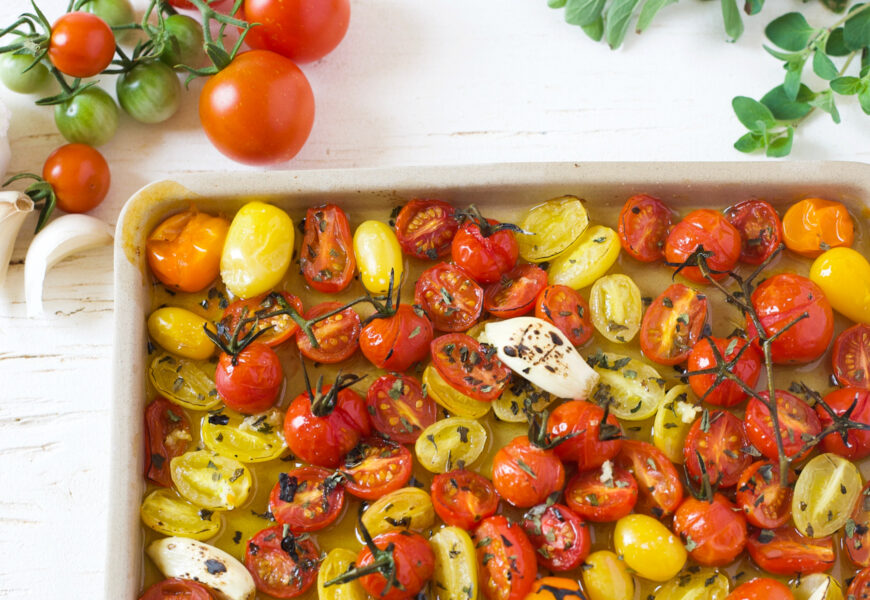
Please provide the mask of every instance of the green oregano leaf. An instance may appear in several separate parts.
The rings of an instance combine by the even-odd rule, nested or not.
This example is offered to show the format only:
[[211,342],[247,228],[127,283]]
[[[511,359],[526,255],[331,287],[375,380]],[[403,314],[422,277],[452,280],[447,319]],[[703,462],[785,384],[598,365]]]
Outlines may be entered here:
[[735,142],[734,147],[739,151],[745,153],[751,153],[764,147],[764,140],[763,135],[751,132],[748,132]]
[[588,37],[597,42],[603,38],[604,32],[604,22],[603,17],[599,16],[591,25],[581,26],[581,28]]
[[568,0],[548,0],[548,7],[556,9],[561,8],[565,6],[567,1]]
[[[732,107],[737,117],[744,126],[751,131],[762,133],[765,129],[776,126],[776,121],[769,108],[760,102],[748,97],[742,96],[737,96],[732,101]],[[759,123],[763,125],[759,127]]]
[[841,26],[831,31],[825,45],[825,53],[831,56],[839,57],[849,55],[852,51],[845,45],[844,36],[844,30]]
[[721,0],[721,5],[724,25],[726,33],[732,42],[737,40],[743,34],[744,27],[737,3],[737,0]]
[[832,80],[830,83],[830,88],[836,93],[842,95],[854,95],[859,93],[861,89],[861,81],[859,78],[852,76],[843,76]]
[[857,51],[866,46],[870,46],[870,8],[867,8],[865,4],[856,4],[850,11],[850,16],[846,21],[844,25],[844,43],[847,48],[853,51]]
[[816,95],[805,85],[801,84],[796,99],[791,99],[786,95],[783,84],[770,90],[765,96],[761,98],[761,103],[769,108],[775,119],[780,120],[793,120],[798,119],[804,116],[812,110],[809,101]]
[[836,66],[830,58],[824,53],[818,49],[813,53],[813,70],[816,75],[825,80],[831,80],[839,76],[839,72]]
[[768,145],[766,155],[769,157],[782,157],[786,156],[790,153],[793,141],[794,129],[792,126],[788,126],[784,134],[772,140]]
[[629,21],[639,0],[612,0],[606,10],[604,28],[605,39],[612,49],[618,48],[622,43],[629,27]]
[[815,32],[814,28],[810,26],[806,19],[801,13],[791,12],[774,19],[765,29],[765,34],[769,40],[784,50],[797,51],[805,49],[810,39]]
[[677,0],[645,0],[640,12],[636,26],[636,33],[642,33],[649,26],[659,11],[664,8],[664,7],[677,2]]
[[565,19],[569,24],[578,25],[582,27],[590,25],[600,18],[605,5],[605,0],[566,0],[565,5]]
[[810,104],[830,114],[835,123],[840,123],[840,115],[835,103],[834,95],[831,89],[820,92],[810,103]]

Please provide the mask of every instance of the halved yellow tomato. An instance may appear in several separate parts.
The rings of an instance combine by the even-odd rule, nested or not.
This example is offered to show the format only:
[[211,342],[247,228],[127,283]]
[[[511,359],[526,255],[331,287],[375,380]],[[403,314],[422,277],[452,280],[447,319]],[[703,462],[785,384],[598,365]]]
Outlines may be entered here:
[[201,425],[201,436],[206,447],[219,455],[239,460],[244,463],[263,462],[279,458],[287,448],[283,432],[284,412],[277,408],[273,408],[263,413],[252,415],[244,415],[224,407],[220,412],[214,413],[204,416]]
[[580,198],[573,196],[564,196],[549,201],[530,209],[519,223],[519,227],[532,235],[515,234],[518,243],[520,256],[527,261],[537,263],[552,259],[568,249],[588,227],[588,214]]
[[219,532],[223,520],[220,514],[209,510],[205,510],[177,495],[172,489],[160,488],[145,497],[140,508],[140,515],[142,520],[147,526],[164,535],[185,537],[203,541],[215,536]]
[[625,343],[631,341],[639,331],[643,311],[640,290],[632,278],[623,274],[611,274],[598,279],[593,283],[590,293],[589,303],[592,323],[602,336],[615,343]]
[[371,535],[375,536],[391,529],[400,528],[421,531],[432,526],[435,518],[434,509],[430,495],[422,489],[414,487],[404,487],[389,493],[383,496],[368,506],[362,516],[362,522]]
[[548,271],[548,282],[552,285],[565,285],[576,290],[589,286],[606,273],[615,262],[619,254],[621,246],[616,232],[608,227],[597,225],[589,227],[571,247],[553,260]]
[[221,399],[216,390],[214,378],[216,369],[216,365],[208,361],[193,360],[175,357],[167,352],[159,352],[152,358],[149,368],[149,379],[160,394],[176,404],[192,410],[208,410],[220,403]]
[[252,486],[252,477],[250,471],[239,461],[218,455],[205,450],[190,451],[172,459],[170,463],[171,478],[179,493],[189,501],[204,508],[214,510],[231,510],[243,504],[247,499]]
[[454,415],[474,419],[479,419],[489,412],[492,404],[472,398],[455,389],[446,382],[434,366],[430,364],[423,370],[422,381],[425,392],[437,403]]
[[415,453],[420,464],[430,472],[443,473],[462,466],[469,466],[479,458],[483,451],[487,441],[487,433],[484,427],[475,419],[456,417],[451,417],[436,422],[425,429],[415,443]]

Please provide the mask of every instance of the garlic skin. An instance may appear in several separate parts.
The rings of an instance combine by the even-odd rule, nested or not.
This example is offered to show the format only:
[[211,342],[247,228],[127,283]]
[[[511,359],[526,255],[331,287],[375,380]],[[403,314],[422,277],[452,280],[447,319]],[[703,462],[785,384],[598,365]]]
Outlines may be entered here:
[[34,203],[25,193],[14,191],[0,191],[0,286],[3,286],[17,236],[25,219],[34,209]]
[[53,265],[69,255],[99,246],[110,245],[113,241],[113,230],[110,225],[96,218],[82,214],[67,214],[52,221],[33,238],[25,259],[25,297],[28,317],[39,316],[43,311],[42,299],[44,278],[48,269]]
[[[11,150],[8,138],[8,131],[11,120],[11,113],[4,103],[0,99],[0,176],[2,176],[4,181],[11,158]],[[0,278],[0,283],[2,283],[2,278]]]

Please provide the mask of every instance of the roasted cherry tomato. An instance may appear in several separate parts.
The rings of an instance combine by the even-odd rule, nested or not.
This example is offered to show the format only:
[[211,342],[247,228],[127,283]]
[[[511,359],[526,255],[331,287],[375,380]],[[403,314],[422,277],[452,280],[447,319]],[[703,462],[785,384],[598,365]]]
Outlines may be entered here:
[[[319,363],[332,364],[344,361],[352,355],[358,347],[361,330],[361,323],[359,315],[352,308],[348,307],[335,314],[317,322],[312,325],[312,330],[319,347],[314,347],[305,332],[301,330],[296,333],[296,341],[300,352],[309,359]],[[305,313],[304,318],[310,320],[340,309],[344,305],[340,302],[333,301],[319,304],[310,309]]]
[[419,259],[435,260],[449,254],[453,238],[459,227],[459,223],[454,216],[455,209],[447,202],[428,199],[414,199],[403,206],[396,217],[395,228],[399,243],[404,253]]
[[359,394],[339,382],[335,385],[327,386],[320,390],[314,390],[314,400],[307,391],[299,395],[292,401],[286,413],[284,424],[284,433],[288,446],[295,456],[309,463],[322,467],[337,468],[346,454],[352,450],[364,436],[371,435],[371,426],[365,401]]
[[353,250],[359,273],[359,280],[368,292],[378,295],[388,294],[393,289],[397,289],[403,280],[405,261],[396,234],[386,223],[375,220],[368,220],[359,224],[356,228],[353,239]]
[[593,403],[581,400],[575,400],[563,403],[556,407],[549,416],[547,426],[549,435],[553,439],[570,436],[554,448],[557,456],[564,461],[577,461],[580,471],[595,469],[618,454],[621,448],[623,435],[617,419],[612,415],[607,416],[604,427],[600,423],[605,418],[604,409]]
[[259,331],[263,329],[267,330],[257,337],[257,341],[272,347],[277,346],[294,336],[299,329],[298,324],[289,315],[285,314],[269,317],[265,316],[283,309],[285,303],[301,315],[303,311],[302,301],[297,297],[282,291],[279,298],[277,292],[265,294],[246,300],[240,300],[230,304],[224,312],[221,321],[232,333],[241,320],[258,317],[264,317],[249,325],[243,327],[240,332],[240,338],[249,333],[252,328]]
[[[733,366],[727,370],[738,377],[748,388],[753,389],[760,375],[762,362],[762,355],[755,345],[750,344],[744,339],[736,336],[725,339],[713,337],[701,339],[692,349],[688,358],[688,373],[717,368],[720,363],[728,364],[736,360]],[[688,380],[693,392],[701,399],[711,404],[727,408],[738,405],[749,395],[738,383],[729,379],[723,379],[717,382],[717,373],[707,374],[689,375]],[[714,354],[713,343],[718,352]]]
[[725,600],[794,600],[794,596],[788,586],[776,580],[764,577],[752,579],[748,582],[741,584],[730,593]]
[[451,332],[467,331],[477,320],[482,313],[484,291],[470,276],[465,270],[453,264],[439,263],[423,272],[415,285],[415,293],[414,302],[426,312],[437,330]]
[[477,472],[462,469],[437,475],[432,479],[431,490],[432,502],[436,513],[446,524],[470,531],[482,520],[495,514],[498,508],[499,497],[492,482]]
[[[711,254],[706,260],[708,272],[713,279],[720,280],[728,275],[723,272],[732,270],[736,265],[741,252],[741,237],[739,231],[718,211],[707,209],[700,209],[691,212],[680,222],[671,229],[665,244],[665,257],[669,263],[679,264],[684,262],[701,246]],[[708,281],[701,272],[700,267],[688,266],[679,271],[682,276],[695,283],[707,283]]]
[[665,204],[656,198],[645,194],[640,194],[631,197],[625,202],[619,216],[618,227],[619,239],[624,250],[635,259],[645,262],[652,262],[662,259],[664,255],[664,248],[672,223],[673,213]]
[[343,511],[345,497],[343,484],[331,477],[332,473],[326,469],[310,466],[305,466],[280,474],[278,481],[272,489],[269,499],[269,510],[279,524],[288,525],[294,533],[310,532],[322,529],[333,523]]
[[865,568],[858,573],[848,586],[846,597],[850,600],[864,600],[870,596],[870,568]]
[[748,200],[739,203],[727,209],[725,213],[726,219],[740,232],[741,246],[739,260],[744,263],[755,265],[763,263],[779,246],[782,242],[782,223],[774,208],[768,202],[761,200]]
[[332,204],[307,209],[300,258],[300,266],[306,282],[314,289],[326,293],[334,293],[344,290],[352,281],[356,266],[352,245],[353,241],[347,216],[341,208]]
[[683,499],[683,487],[679,475],[671,462],[658,448],[647,442],[632,440],[623,440],[622,448],[616,459],[617,465],[631,471],[637,481],[640,493],[639,508],[652,513],[659,518],[676,510]]
[[847,524],[844,531],[843,542],[850,559],[856,565],[863,568],[870,567],[870,481],[863,488],[850,516],[853,525]]
[[[812,449],[804,438],[806,436],[815,436],[821,433],[822,427],[817,414],[805,401],[784,390],[776,390],[777,411],[784,452],[788,457],[795,457],[795,461],[801,461]],[[772,460],[778,460],[778,453],[771,415],[765,403],[753,397],[747,405],[744,420],[744,427],[748,441],[766,457]],[[766,390],[759,395],[768,402],[769,394]]]
[[75,78],[85,78],[97,75],[109,66],[115,54],[115,37],[109,25],[98,16],[85,12],[69,12],[57,19],[52,26],[48,50],[48,57],[53,65],[61,72]]
[[643,316],[640,333],[640,342],[641,348],[647,358],[660,364],[671,365],[679,364],[687,359],[692,349],[699,339],[707,319],[707,300],[702,294],[682,284],[677,283],[670,286],[654,300]]
[[744,549],[747,539],[747,526],[745,518],[725,496],[716,492],[710,501],[696,499],[691,497],[684,500],[674,515],[673,530],[683,540],[692,559],[704,566],[723,566],[732,562]]
[[184,454],[192,440],[189,421],[184,411],[180,408],[164,398],[158,396],[146,407],[145,416],[145,438],[146,444],[145,469],[146,477],[154,483],[167,487],[172,485],[169,467],[171,459]]
[[481,401],[491,401],[498,397],[510,382],[511,372],[497,357],[494,348],[482,345],[473,338],[464,334],[448,334],[434,339],[431,344],[431,352],[434,365],[441,376],[453,387],[464,394]]
[[[383,600],[406,600],[417,595],[434,573],[434,555],[428,540],[419,534],[402,530],[393,530],[375,536],[372,541],[374,546],[381,552],[391,553],[394,566],[395,583],[389,581],[378,571],[358,578],[361,584],[371,597]],[[377,560],[370,548],[364,547],[359,553],[356,563],[358,568],[363,569]]]
[[110,172],[108,164],[100,152],[85,144],[67,144],[53,151],[44,162],[42,174],[43,179],[50,184],[56,196],[57,207],[68,213],[81,213],[89,211],[99,205],[108,193],[110,185]]
[[562,463],[552,449],[545,449],[531,442],[527,436],[519,436],[497,451],[493,460],[493,483],[500,496],[512,505],[524,508],[530,507],[544,502],[549,495],[562,489],[565,481],[565,472]]
[[278,399],[284,379],[281,362],[274,350],[265,344],[255,341],[234,356],[225,353],[221,353],[215,375],[215,385],[218,392],[228,407],[238,412],[249,414],[262,412],[272,407]]
[[345,485],[348,492],[362,499],[373,500],[405,486],[411,477],[413,459],[411,453],[406,447],[391,441],[373,437],[364,439],[345,456],[342,472],[349,477]]
[[585,299],[576,291],[569,287],[561,285],[552,285],[541,290],[535,302],[535,316],[551,323],[563,333],[573,345],[580,346],[584,344],[592,337],[593,331],[591,323],[589,306]]
[[622,273],[613,273],[597,279],[593,284],[589,294],[589,305],[592,323],[601,335],[612,342],[622,344],[631,341],[637,334],[640,328],[643,310],[643,302],[639,288],[632,278]]
[[433,335],[433,326],[425,312],[418,307],[401,303],[392,314],[388,313],[369,320],[360,333],[359,344],[363,355],[375,366],[385,370],[402,372],[428,357]]
[[569,195],[555,198],[533,207],[527,211],[519,223],[520,227],[524,233],[517,235],[520,255],[527,262],[540,263],[555,258],[569,250],[580,238],[589,226],[588,214],[581,198]]
[[658,582],[662,582],[672,579],[684,567],[687,557],[687,551],[677,536],[672,533],[662,522],[650,516],[642,514],[630,514],[617,522],[613,531],[613,545],[617,554],[634,573],[646,579]]
[[701,481],[703,471],[699,460],[703,460],[705,470],[711,484],[723,488],[735,486],[741,474],[752,463],[752,457],[743,451],[749,444],[743,430],[743,422],[729,411],[718,410],[705,413],[694,422],[686,438],[683,451],[686,470],[690,477],[697,482]]
[[568,571],[579,567],[590,552],[590,536],[586,523],[568,507],[561,504],[541,504],[532,508],[525,513],[522,525],[531,543],[535,547],[539,564],[550,571]]
[[600,470],[587,471],[576,474],[567,484],[565,490],[565,502],[582,518],[595,522],[610,522],[615,521],[630,513],[636,504],[638,496],[638,485],[635,479],[627,470],[617,467],[612,467],[608,477]]
[[415,442],[423,430],[433,424],[437,419],[437,405],[428,394],[424,395],[420,382],[414,377],[410,375],[387,374],[379,377],[369,388],[367,392],[366,401],[372,424],[376,430],[388,438],[403,444]]
[[150,586],[138,600],[213,600],[214,598],[209,588],[204,585],[192,580],[177,578],[170,578],[158,582]]
[[870,326],[860,323],[850,327],[839,334],[835,340],[831,357],[834,375],[841,386],[859,387],[870,389]]
[[301,595],[315,584],[321,551],[310,537],[296,537],[289,531],[285,533],[281,525],[277,525],[262,530],[249,540],[246,546],[244,564],[253,577],[258,591],[280,599],[293,598]]
[[276,52],[298,63],[312,62],[320,59],[337,47],[346,33],[350,18],[350,0],[330,0],[313,4],[303,1],[245,0],[243,7],[243,19],[258,25],[249,31],[244,41],[251,47]]
[[791,250],[806,257],[813,258],[834,247],[851,246],[854,238],[854,224],[846,208],[842,203],[818,198],[808,198],[791,205],[783,217],[783,235],[786,246]]
[[635,597],[635,581],[624,561],[613,552],[608,550],[599,550],[591,554],[586,560],[586,564],[581,573],[584,586],[590,600],[613,600]]
[[220,258],[230,223],[225,219],[198,212],[194,207],[171,216],[163,221],[150,233],[146,242],[146,249],[149,268],[158,280],[171,289],[186,292],[194,292],[201,291],[217,278],[220,272]]
[[[836,415],[842,416],[849,412],[851,421],[865,425],[870,426],[870,390],[859,388],[852,388],[848,387],[831,392],[824,397],[824,401]],[[821,440],[821,447],[824,452],[831,452],[853,461],[859,460],[870,455],[870,430],[849,429],[845,442],[839,433],[832,433]],[[831,415],[818,403],[815,409],[823,429],[829,427],[833,422]]]
[[487,286],[484,296],[484,308],[496,318],[510,318],[524,315],[528,313],[534,308],[536,299],[540,292],[547,286],[547,272],[537,266],[529,264],[522,264],[503,274],[500,280]]
[[867,300],[870,295],[870,263],[864,255],[852,248],[841,247],[828,250],[813,261],[809,271],[809,278],[823,291],[833,310],[857,323],[870,324],[870,304]]
[[818,538],[805,537],[790,525],[775,529],[761,529],[751,532],[747,542],[747,549],[754,562],[762,569],[772,574],[787,575],[807,574],[826,571],[832,567],[835,561],[833,538],[829,536]]
[[537,572],[537,568],[534,548],[520,525],[511,522],[503,516],[498,515],[485,518],[474,531],[473,535],[478,559],[481,592],[487,600],[523,600],[531,589]]
[[492,219],[487,222],[480,220],[479,222],[467,221],[459,229],[453,239],[451,247],[451,256],[456,265],[466,270],[473,279],[480,284],[496,283],[502,276],[516,265],[519,254],[518,244],[512,231],[499,228],[500,224]]
[[[763,328],[768,336],[775,335],[806,312],[808,316],[791,326],[771,343],[771,355],[774,363],[807,363],[819,358],[826,350],[833,336],[833,314],[831,306],[821,289],[814,283],[805,277],[791,273],[779,273],[765,280],[752,293],[751,300]],[[751,318],[747,316],[747,333],[751,339],[757,335],[757,330]]]
[[778,461],[757,461],[748,467],[741,475],[736,488],[736,503],[743,511],[749,524],[759,528],[773,529],[783,526],[790,520],[791,515],[792,493],[795,476],[793,472],[789,471],[787,484],[783,485],[781,481]]
[[530,592],[523,600],[587,600],[585,596],[578,580],[564,577],[554,577],[550,576],[536,580]]

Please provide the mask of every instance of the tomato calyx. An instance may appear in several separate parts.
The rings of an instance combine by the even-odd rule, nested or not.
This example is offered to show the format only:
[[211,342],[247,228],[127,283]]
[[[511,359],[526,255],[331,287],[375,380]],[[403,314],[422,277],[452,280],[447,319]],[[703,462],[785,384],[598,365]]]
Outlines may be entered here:
[[513,223],[501,222],[494,224],[490,223],[481,213],[477,206],[473,204],[464,210],[457,210],[454,214],[454,218],[461,224],[465,222],[471,222],[479,228],[481,234],[485,239],[500,231],[505,230],[526,235],[535,235],[524,230]]
[[[189,73],[187,83],[200,76],[214,75],[228,66],[239,53],[246,37],[249,32],[256,24],[245,21],[216,11],[204,0],[189,0],[200,12],[203,26],[204,42],[203,48],[213,64],[207,67],[196,68],[185,65],[178,65]],[[240,28],[239,37],[229,52],[223,46],[224,32],[227,26]],[[219,32],[217,40],[212,33],[211,21],[215,21],[219,26],[215,29]],[[235,5],[234,10],[231,14],[235,14],[238,9]],[[238,1],[234,4],[240,5]]]
[[[695,454],[698,462],[701,473],[700,478],[695,478],[691,476],[685,463],[683,465],[686,487],[689,492],[695,499],[712,504],[718,487],[718,481],[715,486],[710,480],[705,461],[699,451],[695,450]],[[702,418],[709,418],[707,410],[705,408]],[[696,489],[694,479],[699,479],[698,487]],[[720,472],[719,480],[722,478],[722,473]]]
[[324,587],[347,583],[372,574],[379,574],[387,581],[383,590],[382,596],[394,588],[400,590],[404,589],[398,578],[397,567],[395,557],[395,545],[392,541],[383,549],[378,548],[362,520],[362,507],[358,516],[358,525],[365,544],[372,556],[373,561],[362,567],[358,567],[352,564],[348,570],[324,583]]
[[302,365],[303,377],[306,386],[307,394],[310,400],[311,411],[314,416],[321,418],[328,416],[336,407],[339,395],[341,391],[354,385],[366,377],[350,373],[343,373],[339,370],[333,383],[325,393],[323,390],[323,375],[318,378],[315,388],[312,389],[304,359],[300,357],[300,361]]
[[[545,409],[540,413],[531,413],[529,416],[529,422],[528,439],[532,445],[544,450],[550,450],[556,447],[570,439],[576,437],[583,432],[573,432],[558,436],[553,437],[549,432],[548,427],[549,411]],[[604,424],[607,417],[606,412],[601,424]]]
[[818,434],[805,440],[805,446],[796,454],[799,456],[808,449],[816,446],[822,439],[833,434],[839,435],[844,445],[848,448],[853,445],[847,433],[851,430],[866,431],[870,430],[870,425],[851,419],[852,415],[858,405],[858,396],[856,395],[846,410],[841,413],[836,411],[816,392],[801,382],[793,382],[788,390],[793,392],[806,391],[811,399],[815,401],[814,406],[822,408],[832,422]]
[[[702,375],[715,375],[715,379],[710,383],[708,388],[698,400],[702,401],[706,400],[710,394],[716,390],[719,385],[727,381],[731,381],[740,386],[742,390],[749,395],[753,395],[754,391],[743,379],[736,374],[738,371],[737,366],[743,356],[752,346],[751,342],[755,341],[757,337],[750,340],[737,349],[742,337],[731,337],[723,355],[711,336],[703,335],[701,339],[707,341],[715,362],[715,366],[707,368],[683,372],[682,377],[688,377]],[[727,355],[733,354],[736,348],[737,351],[731,359],[726,359]]]

